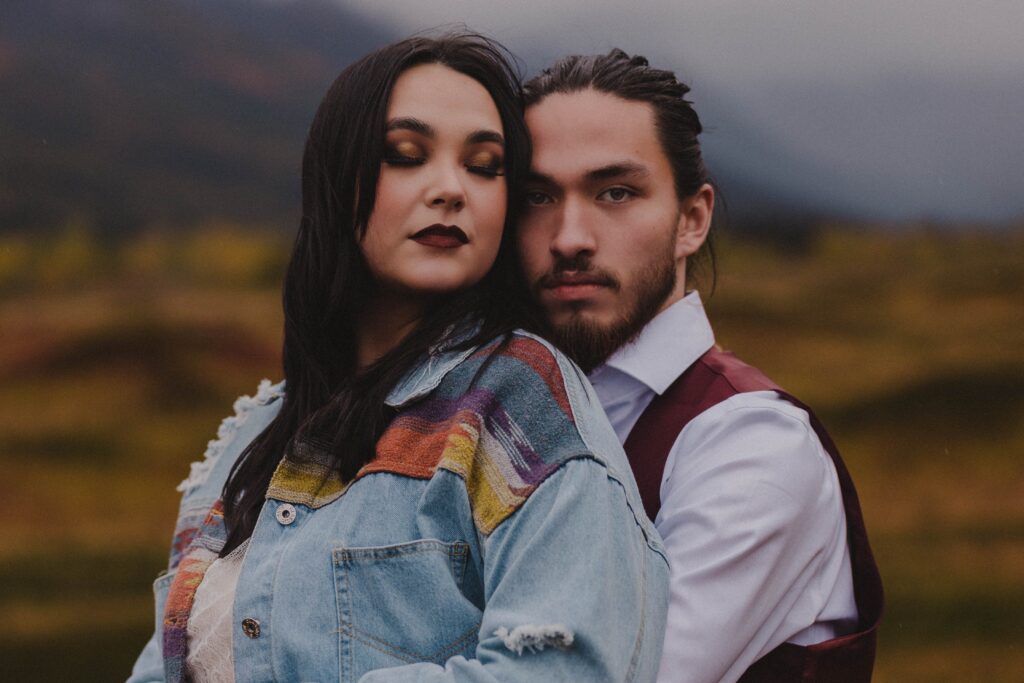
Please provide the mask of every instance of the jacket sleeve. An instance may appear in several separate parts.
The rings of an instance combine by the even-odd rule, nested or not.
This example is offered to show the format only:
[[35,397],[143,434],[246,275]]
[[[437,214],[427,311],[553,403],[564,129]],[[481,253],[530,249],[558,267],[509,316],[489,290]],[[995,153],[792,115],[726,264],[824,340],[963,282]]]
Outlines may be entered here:
[[604,467],[592,459],[578,459],[568,462],[548,477],[519,509],[487,537],[484,544],[485,604],[475,658],[453,657],[443,665],[420,663],[368,672],[360,683],[540,681],[545,680],[612,681],[653,681],[661,648],[667,590],[667,562],[649,546],[626,503],[620,484],[608,477]]
[[[154,632],[147,642],[135,663],[127,683],[146,683],[163,682],[165,678],[165,671],[160,639],[162,635],[160,626],[163,620],[163,609],[166,602],[169,587],[174,578],[175,563],[170,571],[164,573],[154,581],[153,587],[155,607]],[[172,550],[172,562],[177,562],[177,555]]]
[[[137,659],[127,683],[147,683],[166,680],[160,641],[164,607],[171,581],[184,552],[213,504],[217,500],[231,466],[243,449],[275,415],[280,404],[275,402],[283,395],[283,383],[273,384],[264,378],[260,383],[254,396],[240,396],[234,403],[234,415],[223,420],[218,428],[216,438],[209,442],[202,460],[192,464],[188,478],[179,485],[178,490],[183,493],[172,539],[167,571],[154,581],[155,613],[154,632]],[[264,415],[255,415],[257,410],[265,410]]]
[[154,633],[144,647],[133,667],[131,674],[125,683],[151,683],[164,681],[164,667],[157,640],[158,634]]

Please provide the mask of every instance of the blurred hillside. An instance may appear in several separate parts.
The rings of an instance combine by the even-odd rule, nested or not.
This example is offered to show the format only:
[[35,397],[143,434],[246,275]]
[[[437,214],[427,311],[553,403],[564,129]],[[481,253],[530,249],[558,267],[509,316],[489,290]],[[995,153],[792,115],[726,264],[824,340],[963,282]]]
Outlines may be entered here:
[[[164,564],[178,495],[174,490],[240,393],[252,393],[261,377],[280,378],[280,282],[299,209],[299,167],[306,128],[327,86],[343,65],[401,33],[386,21],[329,0],[5,0],[0,4],[0,681],[120,681],[153,627],[151,581]],[[1017,682],[1024,679],[1024,223],[942,223],[936,218],[896,225],[853,219],[883,186],[893,195],[917,193],[930,184],[956,204],[965,193],[994,206],[1024,181],[1014,144],[984,149],[962,167],[983,179],[991,158],[1000,178],[988,196],[969,186],[943,187],[943,170],[966,159],[976,137],[935,136],[925,125],[911,146],[899,125],[866,144],[856,160],[838,142],[858,146],[862,129],[905,118],[913,127],[920,100],[950,130],[968,128],[993,92],[1008,90],[999,79],[956,91],[964,96],[954,108],[936,94],[944,81],[911,87],[896,74],[884,95],[891,108],[865,105],[864,92],[832,92],[842,86],[766,83],[754,107],[698,84],[693,93],[707,125],[708,161],[733,210],[721,244],[718,288],[707,304],[720,341],[816,407],[831,428],[858,483],[891,604],[882,632],[876,682]],[[542,35],[532,41],[505,40],[515,50],[542,64],[565,50]],[[874,164],[879,145],[898,150],[935,145],[927,159],[908,154],[901,164]],[[826,90],[831,106],[805,107],[802,100]],[[925,180],[916,190],[893,180],[918,172]],[[823,154],[821,139],[837,138],[837,146]],[[1013,91],[1002,102],[1017,102],[1024,91]]]
[[[285,238],[253,234],[246,226],[210,223],[184,235],[147,234],[112,245],[79,228],[43,240],[0,235],[0,496],[0,611],[8,617],[0,636],[0,681],[110,681],[123,679],[154,625],[151,583],[165,563],[178,495],[174,490],[239,394],[252,393],[261,377],[278,379],[281,326],[279,283],[288,249]],[[799,253],[774,250],[745,240],[720,243],[720,277],[708,306],[719,340],[814,406],[839,443],[857,484],[890,603],[880,638],[877,683],[1016,683],[1024,678],[1024,522],[1024,480],[1019,473],[1024,441],[1024,314],[1019,295],[1024,289],[1024,231],[980,234],[917,232],[896,235],[828,226]]]

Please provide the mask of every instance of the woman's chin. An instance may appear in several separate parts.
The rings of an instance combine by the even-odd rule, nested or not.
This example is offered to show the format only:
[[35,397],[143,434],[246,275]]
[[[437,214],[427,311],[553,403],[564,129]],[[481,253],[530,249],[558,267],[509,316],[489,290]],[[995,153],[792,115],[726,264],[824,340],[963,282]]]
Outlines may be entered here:
[[441,274],[435,273],[391,282],[389,289],[413,298],[436,298],[459,293],[475,286],[483,279],[483,275],[468,277],[464,274]]

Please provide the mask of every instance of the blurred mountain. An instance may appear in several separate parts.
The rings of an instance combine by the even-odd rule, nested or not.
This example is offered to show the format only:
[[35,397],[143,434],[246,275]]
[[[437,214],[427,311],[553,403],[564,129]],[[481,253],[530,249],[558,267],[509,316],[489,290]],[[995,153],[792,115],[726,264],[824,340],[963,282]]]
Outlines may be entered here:
[[[292,230],[298,215],[300,161],[305,134],[318,102],[337,73],[356,57],[403,34],[391,24],[330,0],[4,0],[0,7],[0,231],[52,229],[73,222],[111,236],[153,225],[184,226],[213,217]],[[1014,119],[1024,106],[1024,88],[1006,81],[885,73],[857,84],[767,81],[759,88],[724,90],[699,79],[692,94],[705,125],[704,155],[729,207],[730,222],[740,230],[796,240],[827,217],[881,221],[1008,221],[1024,215],[1023,129]],[[535,70],[561,54],[564,48],[539,35],[500,36]],[[653,52],[654,63],[672,65],[678,59]]]
[[[355,58],[400,36],[397,31],[338,4],[321,1],[216,0],[207,2],[104,0],[81,3],[64,0],[6,0],[0,8],[0,230],[49,230],[72,222],[89,225],[99,234],[114,235],[153,225],[176,227],[215,217],[291,230],[298,216],[300,163],[304,136],[320,98],[338,71]],[[728,190],[728,199],[742,225],[785,225],[788,232],[802,232],[831,207],[817,205],[798,193],[775,187],[756,172],[744,173],[749,125],[735,125],[737,138],[714,168],[716,177]],[[766,148],[762,156],[778,159],[781,154]]]
[[92,225],[101,234],[119,233],[154,224],[185,225],[209,216],[292,228],[298,214],[299,174],[304,136],[320,98],[340,69],[355,58],[396,37],[392,31],[334,4],[304,0],[287,3],[235,0],[213,2],[106,0],[5,0],[0,6],[0,230],[46,230],[71,220]]
[[731,169],[746,169],[791,196],[813,198],[819,203],[850,215],[890,221],[981,222],[996,224],[1024,218],[1024,126],[1020,125],[1019,114],[1024,108],[1024,81],[991,74],[973,77],[939,71],[893,69],[849,82],[801,80],[767,82],[726,96],[712,91],[702,112],[713,125],[703,144],[709,156]]

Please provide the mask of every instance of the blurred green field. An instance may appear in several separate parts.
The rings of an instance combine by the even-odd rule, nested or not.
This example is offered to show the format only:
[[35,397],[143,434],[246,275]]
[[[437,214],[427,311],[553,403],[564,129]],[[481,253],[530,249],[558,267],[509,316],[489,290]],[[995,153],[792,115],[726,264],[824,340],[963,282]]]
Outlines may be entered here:
[[[278,284],[288,249],[286,241],[237,226],[211,224],[187,236],[151,235],[116,244],[99,243],[80,227],[43,240],[0,236],[0,467],[0,610],[8,617],[0,634],[0,681],[113,681],[123,679],[153,626],[151,582],[163,565],[177,503],[176,485],[203,451],[237,394],[253,392],[260,377],[277,378],[281,320]],[[744,240],[721,243],[717,289],[708,304],[720,341],[816,407],[835,436],[855,477],[888,593],[889,608],[882,632],[876,681],[1024,681],[1024,475],[1024,231],[976,234],[918,231],[890,233],[828,229],[803,250],[787,252]]]

